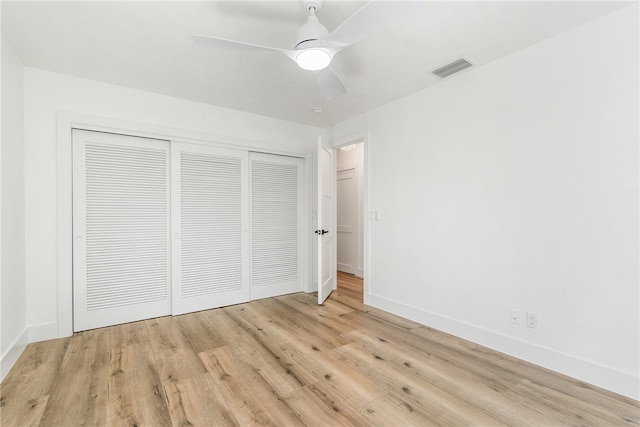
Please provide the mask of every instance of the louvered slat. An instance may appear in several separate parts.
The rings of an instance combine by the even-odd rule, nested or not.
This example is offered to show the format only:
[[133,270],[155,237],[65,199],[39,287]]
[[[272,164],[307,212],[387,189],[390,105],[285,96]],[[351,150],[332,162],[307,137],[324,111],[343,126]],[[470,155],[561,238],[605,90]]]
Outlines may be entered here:
[[283,156],[251,153],[251,273],[252,299],[261,298],[299,291],[302,289],[301,256],[301,172],[302,160]]
[[[158,150],[116,146],[108,146],[92,143],[86,143],[86,166],[87,238],[86,242],[87,270],[97,271],[87,276],[87,310],[97,310],[117,306],[130,305],[141,301],[148,302],[167,299],[167,238],[166,234],[167,214],[167,161],[166,150]],[[120,242],[114,236],[122,232],[119,225],[122,220],[137,229],[136,241]],[[93,233],[95,225],[103,225],[110,221],[109,233],[99,235]],[[127,283],[127,291],[112,292],[109,285],[114,282]],[[115,195],[105,198],[100,188],[108,188]],[[144,289],[144,298],[131,298],[140,289]],[[115,259],[117,264],[103,264],[104,257]],[[161,227],[149,226],[149,218],[155,219]],[[147,263],[135,264],[138,257],[147,257]],[[139,195],[130,194],[131,190],[145,194],[143,203]],[[110,297],[96,296],[101,290]],[[137,246],[122,250],[126,245],[137,244]],[[95,205],[106,205],[99,209],[90,209]],[[149,259],[149,251],[153,251],[155,256]]]
[[[183,228],[182,235],[182,297],[188,297],[219,292],[221,289],[228,290],[242,289],[241,222],[241,197],[240,180],[241,166],[239,158],[229,158],[182,152],[181,158],[181,223]],[[191,274],[193,267],[206,266],[210,268],[199,269],[197,275]],[[187,233],[188,228],[199,229],[197,233]],[[215,225],[215,230],[210,229],[206,230],[202,227]],[[220,270],[228,274],[222,276]]]

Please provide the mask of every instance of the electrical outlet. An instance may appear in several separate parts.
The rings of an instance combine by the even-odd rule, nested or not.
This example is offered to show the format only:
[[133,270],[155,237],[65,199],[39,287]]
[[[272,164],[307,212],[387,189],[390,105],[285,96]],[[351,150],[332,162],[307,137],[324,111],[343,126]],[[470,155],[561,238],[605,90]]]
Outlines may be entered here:
[[526,312],[526,326],[532,328],[538,328],[538,317],[536,313],[530,312]]
[[511,323],[516,324],[520,324],[520,310],[514,309],[512,309],[511,312]]

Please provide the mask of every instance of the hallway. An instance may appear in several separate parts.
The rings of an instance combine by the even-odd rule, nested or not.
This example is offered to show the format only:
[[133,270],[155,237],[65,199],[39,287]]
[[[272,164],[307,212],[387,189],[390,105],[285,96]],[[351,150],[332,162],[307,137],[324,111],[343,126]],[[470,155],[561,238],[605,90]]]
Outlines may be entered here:
[[337,274],[337,292],[342,296],[346,296],[359,302],[363,302],[363,278],[358,277],[354,275],[338,271]]

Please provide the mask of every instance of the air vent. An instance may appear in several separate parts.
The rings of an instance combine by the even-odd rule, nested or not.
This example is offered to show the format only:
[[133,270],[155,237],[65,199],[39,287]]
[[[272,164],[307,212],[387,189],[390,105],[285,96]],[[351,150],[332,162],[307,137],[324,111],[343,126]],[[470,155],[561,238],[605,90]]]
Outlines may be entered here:
[[444,78],[463,70],[472,66],[473,64],[463,58],[461,58],[451,63],[441,67],[433,71],[433,75],[434,74],[441,78]]

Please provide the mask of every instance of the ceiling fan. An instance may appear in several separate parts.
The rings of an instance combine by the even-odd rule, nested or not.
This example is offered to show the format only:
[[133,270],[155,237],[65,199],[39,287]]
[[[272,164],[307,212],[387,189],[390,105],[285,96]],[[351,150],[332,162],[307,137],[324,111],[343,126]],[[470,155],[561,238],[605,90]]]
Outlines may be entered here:
[[329,65],[334,56],[343,49],[381,30],[395,19],[409,12],[409,7],[421,3],[415,1],[407,2],[371,0],[354,13],[333,31],[329,33],[325,26],[321,24],[315,14],[323,5],[324,0],[302,0],[303,5],[309,12],[309,16],[298,32],[293,49],[265,46],[198,34],[192,36],[196,43],[216,48],[220,48],[245,51],[274,51],[284,54],[298,64],[300,68],[316,72],[318,82],[326,97],[332,99],[347,92],[341,80]]

